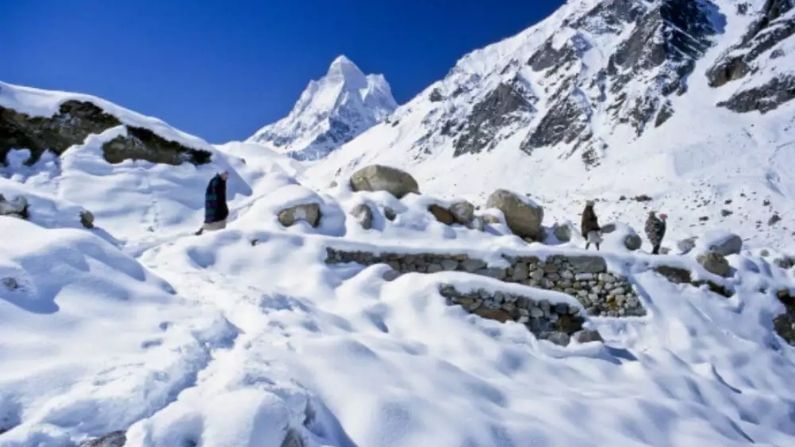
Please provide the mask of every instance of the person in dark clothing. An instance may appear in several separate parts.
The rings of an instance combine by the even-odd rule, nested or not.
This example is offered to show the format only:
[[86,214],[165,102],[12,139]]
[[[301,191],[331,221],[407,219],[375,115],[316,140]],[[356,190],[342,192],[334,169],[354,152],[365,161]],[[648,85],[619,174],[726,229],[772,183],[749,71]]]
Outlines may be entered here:
[[229,212],[226,200],[226,184],[228,177],[228,172],[224,170],[216,174],[210,181],[207,187],[205,195],[205,218],[204,225],[196,232],[196,236],[202,234],[204,230],[212,231],[225,228],[227,219]]
[[598,223],[598,219],[594,211],[594,201],[587,201],[586,206],[582,214],[581,225],[581,231],[582,235],[586,240],[586,250],[589,249],[591,243],[595,244],[597,250],[599,250],[602,241],[601,228]]
[[652,254],[659,254],[660,250],[660,247],[666,231],[666,224],[667,214],[661,214],[657,218],[655,211],[650,211],[645,226],[645,232],[653,248]]

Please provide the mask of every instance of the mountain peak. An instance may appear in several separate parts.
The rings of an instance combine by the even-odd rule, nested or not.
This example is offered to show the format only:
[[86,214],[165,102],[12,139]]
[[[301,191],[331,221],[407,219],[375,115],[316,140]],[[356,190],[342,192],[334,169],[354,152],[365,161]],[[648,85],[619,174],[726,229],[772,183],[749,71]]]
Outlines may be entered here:
[[366,75],[346,55],[341,55],[333,60],[325,76],[309,83],[292,110],[287,117],[275,123],[265,126],[252,136],[248,141],[267,145],[288,153],[299,159],[314,159],[321,158],[384,119],[393,112],[397,105],[391,93],[390,87],[383,75]]

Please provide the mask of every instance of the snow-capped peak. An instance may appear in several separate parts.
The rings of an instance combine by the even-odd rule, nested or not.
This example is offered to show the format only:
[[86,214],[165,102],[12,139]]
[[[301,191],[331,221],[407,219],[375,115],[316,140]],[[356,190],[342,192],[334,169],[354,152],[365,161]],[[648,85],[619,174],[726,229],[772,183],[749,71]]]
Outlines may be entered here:
[[383,75],[366,75],[346,56],[340,55],[331,64],[325,76],[310,82],[287,117],[264,127],[254,134],[248,141],[265,145],[289,154],[295,158],[307,160],[322,158],[337,148],[383,120],[394,111],[397,105],[391,93],[391,88]]

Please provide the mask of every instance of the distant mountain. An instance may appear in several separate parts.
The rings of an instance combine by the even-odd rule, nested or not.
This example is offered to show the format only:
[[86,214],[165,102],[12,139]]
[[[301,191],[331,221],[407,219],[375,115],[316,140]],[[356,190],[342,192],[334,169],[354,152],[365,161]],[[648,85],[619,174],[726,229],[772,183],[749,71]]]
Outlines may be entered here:
[[[587,197],[616,201],[621,196],[652,195],[655,201],[637,206],[616,202],[614,213],[643,213],[643,206],[681,210],[682,225],[752,225],[764,235],[789,237],[795,228],[767,228],[766,221],[777,213],[795,213],[795,183],[787,167],[795,163],[795,13],[792,0],[570,0],[550,17],[510,38],[463,56],[445,77],[396,110],[389,119],[366,132],[308,170],[305,178],[326,184],[372,162],[390,165],[412,171],[428,193],[484,196],[499,187],[523,191],[559,206],[561,219],[576,214]],[[742,213],[720,206],[727,201],[745,207]]]
[[383,75],[366,75],[350,60],[344,56],[339,56],[332,63],[325,76],[318,80],[311,81],[288,116],[259,130],[247,141],[263,144],[302,160],[312,160],[322,158],[371,127],[382,121],[396,109],[397,105],[392,95],[390,87]]

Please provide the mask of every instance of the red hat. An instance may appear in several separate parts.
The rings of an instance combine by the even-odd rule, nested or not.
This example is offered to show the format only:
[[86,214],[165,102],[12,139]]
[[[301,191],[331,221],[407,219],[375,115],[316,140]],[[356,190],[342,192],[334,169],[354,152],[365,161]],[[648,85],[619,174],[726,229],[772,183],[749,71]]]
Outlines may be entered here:
[[659,216],[660,218],[664,220],[667,219],[668,215],[664,213],[661,213]]

